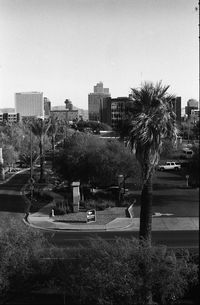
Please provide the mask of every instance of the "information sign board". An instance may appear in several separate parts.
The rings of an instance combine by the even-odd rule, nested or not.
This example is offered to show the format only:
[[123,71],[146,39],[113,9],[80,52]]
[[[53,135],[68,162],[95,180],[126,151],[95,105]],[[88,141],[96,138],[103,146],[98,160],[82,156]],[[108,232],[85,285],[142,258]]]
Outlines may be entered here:
[[87,218],[87,223],[94,222],[96,221],[96,210],[94,209],[90,210],[88,210],[86,214]]

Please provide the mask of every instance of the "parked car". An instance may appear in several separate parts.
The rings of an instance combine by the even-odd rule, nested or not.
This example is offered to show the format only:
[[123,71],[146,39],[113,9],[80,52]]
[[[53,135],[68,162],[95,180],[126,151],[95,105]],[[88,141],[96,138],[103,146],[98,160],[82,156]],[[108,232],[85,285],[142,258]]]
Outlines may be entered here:
[[183,152],[183,157],[187,159],[193,158],[192,157],[194,153],[191,149],[187,148],[185,148],[181,151]]
[[158,170],[162,171],[167,170],[179,170],[181,169],[181,165],[175,162],[170,161],[166,161],[168,162],[165,162],[165,164],[161,165],[158,166]]

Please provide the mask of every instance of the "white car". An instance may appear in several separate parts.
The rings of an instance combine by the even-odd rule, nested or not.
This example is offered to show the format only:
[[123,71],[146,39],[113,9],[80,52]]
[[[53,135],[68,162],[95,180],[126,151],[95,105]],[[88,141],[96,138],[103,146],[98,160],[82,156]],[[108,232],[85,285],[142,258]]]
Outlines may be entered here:
[[158,166],[158,170],[162,171],[167,170],[179,170],[181,169],[181,165],[176,163],[177,162],[171,162],[169,161],[165,163],[166,164],[160,165]]

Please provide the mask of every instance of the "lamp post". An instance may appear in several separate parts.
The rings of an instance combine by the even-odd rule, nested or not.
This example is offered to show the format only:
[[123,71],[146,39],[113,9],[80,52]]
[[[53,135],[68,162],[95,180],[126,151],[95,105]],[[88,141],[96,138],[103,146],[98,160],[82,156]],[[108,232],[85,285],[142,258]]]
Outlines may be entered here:
[[3,165],[3,159],[2,152],[2,148],[0,148],[0,180],[4,180],[5,179],[5,175]]
[[118,199],[120,205],[122,199],[123,193],[122,192],[124,181],[124,177],[121,173],[119,176],[118,174],[118,179],[119,193],[119,198]]
[[189,175],[184,176],[186,177],[186,186],[188,189],[189,183],[188,184],[189,179]]
[[33,171],[33,160],[32,145],[33,147],[32,142],[32,132],[30,129],[30,188],[31,202],[32,204],[33,194],[34,186]]

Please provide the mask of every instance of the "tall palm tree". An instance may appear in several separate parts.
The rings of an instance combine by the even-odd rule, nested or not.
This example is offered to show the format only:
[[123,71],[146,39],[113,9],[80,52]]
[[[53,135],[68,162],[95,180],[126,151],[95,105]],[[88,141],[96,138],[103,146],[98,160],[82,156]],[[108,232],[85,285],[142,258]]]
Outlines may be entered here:
[[37,136],[39,140],[40,158],[40,181],[42,182],[44,179],[44,138],[47,133],[49,128],[50,128],[50,124],[49,121],[41,119],[42,118],[38,118],[34,120],[33,120],[30,125],[31,129],[32,132]]
[[55,158],[55,152],[56,136],[58,131],[58,127],[59,121],[58,117],[53,117],[55,116],[51,117],[49,121],[50,125],[49,130],[48,128],[48,133],[49,133],[51,137],[52,153],[52,169],[54,168]]
[[167,93],[169,86],[163,86],[161,81],[156,84],[149,82],[143,83],[139,89],[132,89],[133,109],[132,129],[129,134],[129,143],[135,152],[137,160],[139,161],[142,170],[143,186],[141,196],[140,227],[139,236],[151,244],[152,214],[152,178],[155,168],[158,163],[162,148],[163,140],[167,138],[174,140],[176,139],[177,132],[175,120],[175,113],[172,111],[171,100],[175,97]]

